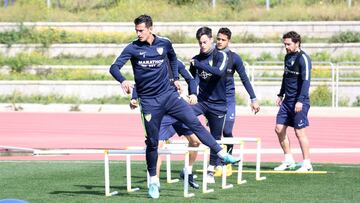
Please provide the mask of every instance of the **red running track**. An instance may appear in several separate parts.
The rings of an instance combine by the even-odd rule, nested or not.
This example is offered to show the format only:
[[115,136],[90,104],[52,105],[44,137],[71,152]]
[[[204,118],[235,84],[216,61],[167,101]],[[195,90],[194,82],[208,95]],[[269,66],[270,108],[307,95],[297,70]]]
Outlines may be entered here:
[[[0,145],[34,148],[119,148],[129,146],[144,146],[144,132],[139,114],[84,113],[41,113],[19,112],[2,112],[0,115]],[[307,128],[307,133],[309,137],[311,148],[360,148],[360,138],[358,134],[360,131],[360,118],[334,117],[310,117],[310,127]],[[234,131],[234,136],[251,137],[260,137],[262,140],[262,148],[280,148],[274,130],[275,116],[241,116],[236,119]],[[313,162],[347,163],[360,164],[360,159],[359,152],[355,153],[319,154],[314,153],[311,157]],[[79,159],[102,159],[102,156],[95,156],[71,156],[49,157],[0,157],[0,160],[50,160]],[[267,161],[277,162],[282,160],[282,154],[266,154],[262,156],[262,161]],[[290,128],[288,132],[294,148],[299,148],[298,144],[292,129]],[[252,154],[246,156],[244,161],[254,161]],[[244,145],[248,148],[253,148],[256,146],[252,143]],[[301,161],[301,155],[296,153],[295,157],[297,161]]]

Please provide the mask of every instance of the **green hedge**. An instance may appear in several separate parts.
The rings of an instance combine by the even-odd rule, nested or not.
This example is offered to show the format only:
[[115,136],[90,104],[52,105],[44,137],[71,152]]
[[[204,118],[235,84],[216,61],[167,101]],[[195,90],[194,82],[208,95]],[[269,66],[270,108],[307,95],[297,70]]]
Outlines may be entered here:
[[360,20],[360,7],[358,3],[354,1],[353,6],[348,9],[346,0],[300,0],[296,1],[284,0],[271,0],[271,8],[268,12],[265,7],[265,0],[216,0],[216,8],[212,7],[211,0],[154,0],[150,1],[136,0],[66,0],[52,1],[52,8],[48,9],[45,0],[16,0],[14,5],[7,8],[0,7],[0,20],[4,22],[24,22],[28,21],[39,22],[49,21],[56,22],[102,22],[106,21],[111,22],[132,22],[134,18],[141,14],[145,13],[151,15],[155,22],[188,21],[294,21],[339,21]]
[[[53,28],[37,29],[30,27],[26,27],[20,24],[18,29],[10,31],[0,32],[0,43],[10,45],[18,43],[39,43],[44,45],[44,47],[48,47],[50,44],[59,43],[107,43],[126,44],[137,38],[134,32],[81,32],[67,31]],[[312,42],[312,43],[317,42],[343,43],[354,42],[360,42],[360,32],[342,32],[335,35],[329,39],[323,38],[312,38],[304,37],[302,41],[303,43]],[[232,37],[232,43],[279,43],[280,39],[277,37],[267,37],[263,38],[257,37],[252,34],[235,34]],[[175,32],[163,33],[158,33],[158,34],[169,38],[174,43],[197,43],[196,38],[183,31],[173,31]]]
[[326,85],[320,85],[314,90],[310,93],[310,101],[312,106],[331,106],[332,99],[331,95],[331,91],[329,87]]
[[21,103],[26,103],[49,104],[57,103],[66,104],[128,104],[130,100],[130,96],[122,96],[118,95],[118,96],[105,97],[89,99],[80,99],[79,97],[73,96],[64,96],[56,94],[42,95],[37,94],[29,95],[24,95],[18,92],[14,92],[10,95],[0,95],[0,103],[10,103],[14,104]]

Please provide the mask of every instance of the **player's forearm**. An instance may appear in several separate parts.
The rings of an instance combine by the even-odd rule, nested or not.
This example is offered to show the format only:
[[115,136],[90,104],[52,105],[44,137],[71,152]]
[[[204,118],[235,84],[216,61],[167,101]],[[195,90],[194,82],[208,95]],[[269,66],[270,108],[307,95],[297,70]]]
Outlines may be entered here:
[[304,102],[308,97],[309,99],[309,95],[310,81],[308,80],[303,81],[303,84],[302,84],[299,96],[297,100],[299,102],[304,103]]
[[210,66],[210,65],[206,63],[200,62],[198,60],[194,60],[194,66],[199,69],[203,70],[214,75],[219,76],[223,76],[225,74],[226,66],[226,62],[222,61],[220,61],[214,66]]
[[112,64],[109,70],[110,74],[118,81],[121,83],[127,79],[121,74],[120,69],[122,67],[116,64]]

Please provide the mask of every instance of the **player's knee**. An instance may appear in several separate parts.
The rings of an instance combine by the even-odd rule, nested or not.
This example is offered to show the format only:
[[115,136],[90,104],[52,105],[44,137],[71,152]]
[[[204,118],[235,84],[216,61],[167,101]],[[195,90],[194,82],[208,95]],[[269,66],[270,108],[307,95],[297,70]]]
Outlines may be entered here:
[[281,128],[283,127],[277,126],[275,128],[275,133],[279,136],[281,136],[283,134],[283,130],[285,129]]
[[157,150],[158,146],[158,143],[159,141],[153,138],[148,138],[148,140],[147,138],[145,142],[148,148],[149,147],[155,149],[156,148]]
[[201,143],[199,139],[196,139],[198,138],[194,135],[192,135],[188,137],[189,145],[191,147],[199,147]]
[[223,132],[223,136],[226,137],[233,137],[232,131],[227,129],[224,129]]
[[200,142],[196,141],[190,141],[189,144],[190,147],[199,147],[200,146]]

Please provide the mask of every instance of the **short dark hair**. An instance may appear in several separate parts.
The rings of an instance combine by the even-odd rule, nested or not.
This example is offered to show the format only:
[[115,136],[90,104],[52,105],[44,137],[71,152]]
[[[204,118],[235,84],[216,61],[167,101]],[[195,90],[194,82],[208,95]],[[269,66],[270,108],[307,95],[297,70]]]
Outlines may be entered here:
[[212,32],[211,28],[205,26],[200,28],[199,28],[196,33],[196,36],[197,40],[201,40],[200,39],[202,35],[206,35],[210,38],[212,38]]
[[222,34],[227,36],[230,41],[232,33],[231,30],[225,27],[224,28],[220,28],[218,32],[218,34]]
[[141,15],[134,20],[134,24],[137,25],[142,24],[140,23],[145,23],[145,26],[148,28],[153,26],[153,22],[151,17],[148,15],[145,14]]
[[299,47],[301,43],[301,37],[298,33],[294,31],[290,31],[290,32],[285,33],[282,38],[284,39],[289,38],[291,38],[292,42],[296,43],[299,42]]

